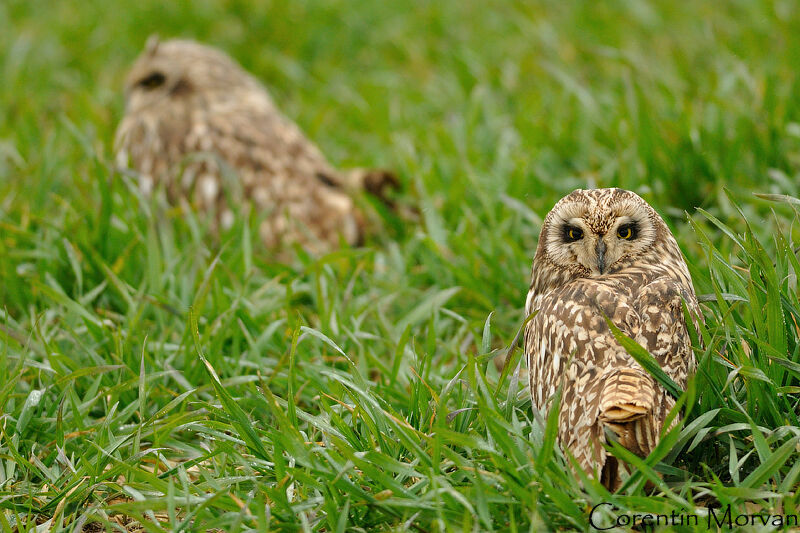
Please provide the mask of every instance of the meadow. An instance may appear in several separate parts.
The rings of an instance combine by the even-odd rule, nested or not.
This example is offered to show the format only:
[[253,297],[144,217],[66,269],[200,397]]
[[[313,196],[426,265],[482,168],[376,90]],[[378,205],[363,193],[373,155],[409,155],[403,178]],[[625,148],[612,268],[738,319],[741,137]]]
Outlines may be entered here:
[[[203,0],[196,2],[0,1],[0,527],[4,531],[503,531],[590,530],[590,516],[607,527],[618,514],[704,514],[709,507],[782,516],[800,513],[800,302],[797,288],[800,190],[800,6],[796,1],[672,2],[326,1]],[[554,443],[554,426],[533,413],[518,370],[521,351],[516,345],[540,223],[555,201],[575,188],[612,186],[634,189],[666,219],[687,258],[706,321],[697,348],[698,370],[681,400],[685,417],[649,458],[628,457],[636,470],[616,494],[585,478],[581,487]],[[377,166],[395,169],[403,185],[396,201],[418,210],[416,220],[402,219],[365,197],[358,200],[375,226],[364,246],[280,264],[257,240],[257,217],[240,217],[231,229],[215,237],[202,216],[140,195],[133,175],[113,168],[113,133],[123,111],[122,80],[150,33],[193,38],[222,48],[263,81],[277,103],[339,167]],[[661,529],[706,530],[701,523]]]

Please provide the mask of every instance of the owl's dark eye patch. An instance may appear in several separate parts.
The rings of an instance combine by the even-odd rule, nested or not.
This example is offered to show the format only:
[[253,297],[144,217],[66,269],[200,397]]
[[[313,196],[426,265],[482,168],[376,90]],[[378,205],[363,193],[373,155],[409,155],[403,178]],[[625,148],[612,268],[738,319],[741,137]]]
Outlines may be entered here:
[[160,72],[156,71],[148,75],[139,81],[137,85],[149,90],[154,89],[164,84],[166,78],[164,74]]
[[625,224],[619,227],[617,231],[617,236],[622,239],[627,240],[631,240],[635,239],[638,235],[638,226],[635,222],[631,223]]
[[583,238],[584,233],[580,228],[573,226],[569,225],[565,225],[563,228],[563,237],[565,242],[574,242],[579,240]]

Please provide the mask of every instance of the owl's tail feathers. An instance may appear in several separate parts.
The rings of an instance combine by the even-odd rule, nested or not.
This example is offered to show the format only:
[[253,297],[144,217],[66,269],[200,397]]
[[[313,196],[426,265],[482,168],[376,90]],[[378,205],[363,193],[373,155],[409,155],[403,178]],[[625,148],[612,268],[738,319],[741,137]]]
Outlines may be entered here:
[[606,376],[601,392],[600,401],[600,419],[606,423],[625,423],[642,417],[654,409],[654,402],[655,384],[652,378],[642,370],[628,367],[622,367],[615,370]]
[[621,445],[639,456],[646,456],[655,446],[659,429],[654,416],[656,405],[656,385],[652,377],[640,369],[624,367],[616,370],[607,377],[600,394],[600,411],[598,417],[606,429],[613,431]]
[[[628,450],[641,457],[647,456],[656,444],[658,436],[658,425],[655,419],[656,401],[656,385],[653,379],[641,369],[623,367],[614,370],[606,376],[600,392],[598,437],[603,440],[613,439]],[[610,490],[615,490],[622,484],[619,473],[621,466],[616,458],[600,451],[601,483]]]

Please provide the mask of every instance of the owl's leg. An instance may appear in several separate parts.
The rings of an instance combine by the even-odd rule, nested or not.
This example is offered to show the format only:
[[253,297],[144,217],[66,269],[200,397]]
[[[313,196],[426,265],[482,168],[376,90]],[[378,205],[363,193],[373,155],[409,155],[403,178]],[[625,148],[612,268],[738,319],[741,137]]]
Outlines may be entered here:
[[621,484],[621,480],[619,474],[619,463],[615,456],[607,456],[605,462],[602,467],[600,478],[601,483],[610,491],[615,492]]

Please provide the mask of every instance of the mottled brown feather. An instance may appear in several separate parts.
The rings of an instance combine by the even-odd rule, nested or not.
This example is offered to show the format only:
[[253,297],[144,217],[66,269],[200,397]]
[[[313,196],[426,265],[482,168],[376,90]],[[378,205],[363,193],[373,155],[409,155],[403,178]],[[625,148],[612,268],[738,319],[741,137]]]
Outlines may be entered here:
[[[606,318],[648,350],[669,376],[682,388],[695,365],[682,307],[683,300],[697,321],[701,319],[689,273],[677,243],[660,216],[643,200],[632,192],[619,189],[576,190],[557,203],[544,220],[532,269],[532,280],[526,303],[527,315],[539,311],[526,326],[524,344],[529,366],[530,389],[534,407],[546,411],[558,386],[563,386],[559,423],[559,442],[589,475],[598,475],[607,488],[616,488],[620,480],[620,466],[603,448],[608,430],[613,432],[620,444],[639,456],[647,456],[657,444],[667,414],[675,402],[618,343],[606,324]],[[626,224],[636,224],[638,239],[622,240],[616,232]],[[565,229],[574,225],[586,233],[582,239],[567,242]],[[608,263],[601,269],[598,249],[600,241],[606,244]]]
[[189,40],[151,41],[132,67],[126,82],[126,112],[118,127],[115,141],[118,164],[137,170],[141,189],[147,194],[161,184],[173,203],[185,197],[198,209],[210,211],[218,225],[227,226],[233,222],[233,207],[239,205],[245,211],[254,207],[264,218],[260,231],[265,244],[273,249],[298,242],[311,252],[322,252],[337,247],[341,239],[352,244],[358,243],[364,232],[364,218],[355,207],[351,194],[359,189],[380,190],[397,182],[390,172],[358,169],[342,173],[332,167],[321,152],[296,125],[279,111],[262,85],[227,55],[216,49]]

